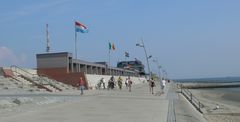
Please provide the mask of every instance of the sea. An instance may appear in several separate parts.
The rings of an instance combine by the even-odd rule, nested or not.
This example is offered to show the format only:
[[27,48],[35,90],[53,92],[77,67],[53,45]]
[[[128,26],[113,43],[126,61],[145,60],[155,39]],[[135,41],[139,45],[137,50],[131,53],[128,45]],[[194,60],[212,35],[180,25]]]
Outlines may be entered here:
[[240,82],[240,77],[219,77],[215,78],[201,78],[185,79],[177,79],[173,80],[176,82],[180,82],[187,83],[187,82],[192,83],[198,83],[196,82],[205,83],[235,83]]

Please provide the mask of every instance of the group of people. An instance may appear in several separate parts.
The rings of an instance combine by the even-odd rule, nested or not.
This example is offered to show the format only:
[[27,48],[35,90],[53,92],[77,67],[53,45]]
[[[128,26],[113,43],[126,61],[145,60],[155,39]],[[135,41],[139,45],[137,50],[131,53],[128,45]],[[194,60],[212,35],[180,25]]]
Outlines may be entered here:
[[[120,75],[118,78],[116,82],[114,76],[111,76],[108,82],[107,89],[109,90],[110,89],[114,89],[117,84],[120,90],[122,89],[123,80]],[[127,89],[128,89],[130,93],[131,92],[132,84],[133,83],[131,79],[129,78],[131,77],[127,77],[125,81],[125,85]],[[152,78],[148,80],[149,84],[150,91],[153,95],[154,93],[154,87],[156,86],[155,83],[154,79]],[[81,91],[81,95],[83,95],[84,86],[84,82],[82,77],[80,77],[79,83],[78,83],[80,91]],[[103,78],[102,77],[97,85],[97,88],[100,89],[102,85],[104,90],[105,89],[106,89],[105,85],[106,83],[105,79]],[[163,78],[160,82],[161,93],[160,91],[161,95],[162,94],[164,93],[164,89],[166,85],[166,80],[164,79]]]
[[[148,81],[149,83],[149,88],[151,93],[154,94],[154,87],[156,86],[155,83],[154,79],[152,78]],[[164,94],[164,89],[166,86],[166,81],[167,80],[164,79],[160,80],[160,87],[161,89],[160,94]]]
[[[114,89],[118,84],[118,87],[121,91],[123,83],[123,80],[120,75],[117,80],[117,82],[114,77],[115,76],[111,76],[109,80],[108,81],[107,89],[109,90],[110,89]],[[125,84],[126,88],[130,91],[128,92],[131,92],[132,81],[129,76],[127,79],[126,77]],[[105,83],[106,85],[106,80],[103,78],[102,77],[97,85],[97,87],[99,90],[102,86],[104,90],[105,88],[106,90]]]

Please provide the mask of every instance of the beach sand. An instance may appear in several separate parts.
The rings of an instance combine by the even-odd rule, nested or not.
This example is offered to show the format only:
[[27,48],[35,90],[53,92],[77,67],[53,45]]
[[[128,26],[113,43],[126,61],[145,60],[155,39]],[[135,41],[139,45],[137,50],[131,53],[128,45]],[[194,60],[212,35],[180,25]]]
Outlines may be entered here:
[[233,93],[215,90],[199,89],[190,90],[197,99],[204,105],[203,110],[203,115],[206,119],[209,122],[240,122],[240,105],[239,103],[240,95],[236,93]]

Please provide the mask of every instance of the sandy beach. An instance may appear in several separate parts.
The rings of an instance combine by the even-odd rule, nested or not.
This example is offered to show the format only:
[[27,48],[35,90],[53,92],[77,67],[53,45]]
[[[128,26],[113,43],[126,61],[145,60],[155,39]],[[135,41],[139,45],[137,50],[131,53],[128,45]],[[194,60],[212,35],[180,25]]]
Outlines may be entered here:
[[239,101],[240,95],[237,93],[227,92],[219,90],[215,90],[199,89],[192,89],[190,90],[193,94],[203,105],[203,115],[205,119],[209,122],[240,122],[240,106]]

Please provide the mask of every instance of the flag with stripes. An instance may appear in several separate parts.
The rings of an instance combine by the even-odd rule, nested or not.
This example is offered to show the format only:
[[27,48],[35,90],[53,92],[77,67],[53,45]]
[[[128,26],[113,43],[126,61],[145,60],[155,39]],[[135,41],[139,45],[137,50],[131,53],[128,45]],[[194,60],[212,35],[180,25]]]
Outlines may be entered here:
[[79,22],[75,21],[75,32],[88,33],[88,28],[84,25]]
[[115,50],[116,49],[114,43],[110,43],[109,41],[109,50]]

